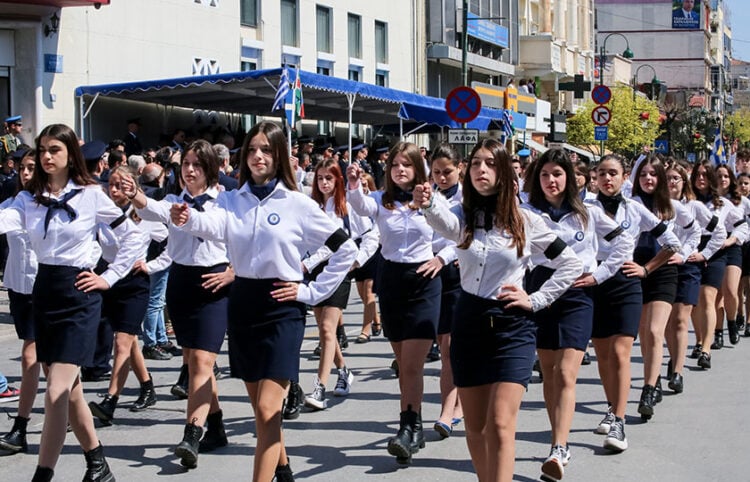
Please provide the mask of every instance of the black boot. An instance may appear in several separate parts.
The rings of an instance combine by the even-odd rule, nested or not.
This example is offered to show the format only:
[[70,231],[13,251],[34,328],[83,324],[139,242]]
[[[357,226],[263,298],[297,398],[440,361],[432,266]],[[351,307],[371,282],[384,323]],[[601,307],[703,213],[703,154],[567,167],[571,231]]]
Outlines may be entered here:
[[182,365],[178,379],[176,383],[172,386],[171,391],[172,395],[179,399],[188,399],[189,376],[189,372],[188,365],[184,364],[186,365]]
[[288,420],[292,420],[298,418],[300,414],[300,407],[302,406],[304,398],[304,393],[300,386],[297,382],[290,382],[289,392],[283,410],[283,419]]
[[338,327],[337,325],[337,339],[341,349],[342,350],[346,349],[349,345],[348,340],[345,329],[343,325],[339,325]]
[[745,328],[745,322],[744,315],[738,314],[736,318],[737,329],[738,333],[742,333]]
[[117,403],[118,399],[118,396],[107,394],[100,403],[92,402],[88,403],[92,414],[96,417],[103,423],[108,425],[111,424]]
[[294,482],[293,472],[292,471],[289,464],[284,465],[277,466],[275,473],[275,482]]
[[656,383],[654,389],[654,397],[653,395],[654,405],[655,405],[663,401],[663,397],[662,380],[660,375],[658,375]]
[[672,374],[672,375],[668,384],[669,388],[676,394],[682,393],[684,389],[684,381],[682,375],[676,372]]
[[740,339],[737,323],[735,320],[727,320],[727,327],[729,335],[729,340],[732,345],[735,345],[739,343]]
[[24,452],[28,452],[28,447],[26,439],[26,432],[29,419],[18,416],[15,416],[12,430],[0,439],[0,449],[13,453]]
[[640,413],[643,420],[649,420],[653,416],[654,412],[654,393],[655,389],[654,386],[648,385],[644,385],[642,391],[640,400],[638,408],[638,413]]
[[422,431],[421,417],[417,413],[411,410],[410,404],[406,411],[400,413],[400,427],[397,435],[389,440],[387,449],[390,455],[396,455],[398,463],[409,463],[412,455],[425,446],[424,437]]
[[724,344],[723,335],[723,330],[715,330],[715,333],[714,340],[710,347],[713,350],[718,350],[722,348],[723,348]]
[[37,466],[37,467],[32,479],[32,482],[48,482],[52,481],[54,473],[52,469],[44,467]]
[[228,442],[223,421],[223,412],[220,410],[207,416],[207,427],[204,435],[199,444],[199,452],[206,453],[221,447],[225,447],[228,443]]
[[103,453],[103,448],[101,444],[98,447],[88,452],[84,452],[85,460],[86,458],[87,469],[82,482],[115,482],[115,478],[110,470]]
[[199,442],[204,430],[193,423],[189,423],[185,425],[183,439],[177,446],[175,450],[175,455],[181,458],[180,464],[188,468],[193,468],[197,467],[197,463],[199,450]]
[[144,410],[147,408],[156,404],[156,397],[152,378],[149,378],[149,380],[141,384],[139,397],[130,408],[130,412],[136,412]]

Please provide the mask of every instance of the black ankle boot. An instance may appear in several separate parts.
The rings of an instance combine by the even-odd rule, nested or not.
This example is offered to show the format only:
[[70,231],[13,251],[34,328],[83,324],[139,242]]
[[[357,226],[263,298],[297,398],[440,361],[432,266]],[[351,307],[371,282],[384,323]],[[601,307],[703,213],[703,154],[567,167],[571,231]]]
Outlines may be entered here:
[[399,463],[407,463],[411,460],[411,456],[425,446],[424,437],[422,429],[421,417],[408,406],[407,410],[400,413],[400,427],[396,436],[389,440],[387,449],[390,454],[396,456]]
[[48,482],[52,481],[54,475],[54,471],[49,468],[37,466],[37,467],[32,479],[32,482]]
[[184,364],[186,365],[182,365],[179,376],[177,381],[171,388],[171,394],[179,399],[188,399],[189,376],[189,372],[188,365]]
[[188,468],[193,468],[197,467],[197,463],[199,450],[199,442],[204,430],[193,423],[189,423],[185,425],[183,439],[177,446],[175,450],[175,455],[181,458],[180,464]]
[[640,400],[638,408],[638,412],[643,420],[649,420],[653,416],[654,412],[654,393],[655,389],[654,386],[648,385],[644,385],[642,391]]
[[111,424],[118,400],[118,396],[107,394],[100,403],[92,402],[89,403],[89,407],[92,414],[105,424]]
[[275,482],[294,482],[293,472],[292,471],[289,464],[284,465],[277,466],[275,473]]
[[0,438],[0,449],[13,453],[24,452],[28,452],[28,447],[26,439],[26,432],[29,419],[18,416],[16,416],[11,431],[4,436]]
[[221,447],[225,447],[228,443],[228,442],[223,421],[223,412],[220,410],[207,416],[207,427],[204,435],[199,444],[199,452],[204,453],[209,452]]
[[657,378],[657,379],[656,383],[654,387],[654,396],[653,394],[654,405],[658,404],[658,403],[662,402],[663,398],[663,394],[662,381],[660,374]]
[[110,469],[103,454],[103,448],[100,443],[98,447],[88,452],[84,452],[84,456],[86,460],[87,469],[82,482],[115,482],[115,478]]
[[729,340],[732,345],[735,345],[739,343],[740,339],[737,323],[735,320],[727,320],[727,327],[729,335]]
[[156,401],[156,397],[152,378],[149,378],[149,380],[141,384],[139,397],[130,408],[130,412],[136,412],[144,410],[149,407],[155,405]]
[[290,382],[289,392],[284,405],[283,414],[283,419],[288,420],[298,419],[300,413],[300,408],[303,404],[304,400],[304,393],[298,382]]
[[722,348],[723,348],[724,344],[723,335],[723,330],[715,330],[715,333],[714,340],[710,347],[713,350],[718,350]]

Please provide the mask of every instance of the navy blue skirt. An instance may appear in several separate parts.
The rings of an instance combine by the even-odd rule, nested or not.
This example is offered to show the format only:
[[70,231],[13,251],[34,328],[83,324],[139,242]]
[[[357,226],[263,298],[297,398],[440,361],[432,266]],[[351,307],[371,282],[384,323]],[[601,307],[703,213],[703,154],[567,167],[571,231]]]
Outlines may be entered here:
[[379,265],[378,284],[378,292],[382,324],[384,335],[392,342],[398,342],[409,339],[425,339],[434,340],[436,336],[438,320],[440,316],[440,304],[442,284],[440,277],[432,278],[426,277],[416,273],[417,268],[424,263],[396,263],[385,260]]
[[230,367],[232,376],[239,378],[246,382],[256,382],[262,379],[268,379],[298,381],[301,345],[304,335],[306,306],[299,302],[278,302],[269,293],[275,289],[273,283],[280,280],[270,279],[251,279],[237,277],[232,285],[229,298],[229,312],[228,335]]
[[[537,325],[536,346],[540,349],[555,350],[571,348],[584,351],[591,336],[593,321],[593,302],[590,289],[570,288],[550,306],[530,315]],[[541,266],[535,268],[526,278],[527,292],[532,293],[536,291],[551,277],[554,270]]]
[[498,300],[486,299],[468,293],[462,290],[459,298],[451,334],[451,347],[450,354],[455,386],[460,387],[470,387],[502,382],[511,382],[527,386],[531,377],[536,345],[536,326],[526,311],[519,309],[504,310],[505,303]]
[[40,264],[32,293],[37,357],[39,361],[48,364],[57,362],[73,364],[79,366],[90,366],[93,361],[98,327],[101,317],[101,295],[99,291],[85,293],[75,288],[76,275],[86,270],[80,268]]
[[357,282],[361,282],[370,279],[374,279],[377,270],[377,266],[380,259],[382,259],[380,253],[380,245],[377,250],[365,263],[365,264],[355,269],[351,272],[353,279]]
[[742,268],[743,264],[742,262],[743,258],[742,253],[742,248],[739,244],[735,244],[730,246],[725,249],[727,258],[727,266],[734,266]]
[[449,263],[442,268],[440,272],[442,287],[440,309],[440,314],[437,332],[440,335],[451,333],[452,324],[461,291],[460,278],[460,272],[456,263]]
[[149,300],[150,288],[149,276],[142,272],[135,274],[130,274],[117,282],[108,290],[102,292],[102,317],[106,318],[114,331],[134,335],[140,335],[143,320],[145,316]]
[[636,338],[638,333],[642,304],[642,294],[641,279],[637,277],[627,277],[620,269],[615,275],[601,284],[593,287],[594,315],[592,338],[605,338],[616,335],[624,335]]
[[742,245],[742,276],[750,276],[750,241]]
[[677,293],[678,279],[678,269],[676,265],[669,265],[665,264],[649,274],[646,278],[641,279],[643,304],[656,301],[663,301],[671,304],[675,302]]
[[227,327],[227,312],[229,287],[225,287],[215,293],[202,287],[203,280],[202,275],[212,273],[219,273],[225,271],[228,265],[224,263],[210,267],[189,266],[173,263],[171,267],[166,290],[166,303],[178,343],[183,347],[208,351],[214,353],[218,353],[223,342]]
[[696,306],[698,303],[701,279],[701,266],[697,263],[684,263],[678,267],[678,278],[677,291],[675,299],[675,303],[682,303],[688,305]]
[[12,290],[8,290],[10,312],[13,319],[15,330],[19,340],[35,340],[32,295],[19,293]]
[[[343,310],[348,306],[348,300],[350,296],[351,286],[351,277],[348,275],[329,297],[315,305],[315,307],[332,307],[339,308]],[[311,273],[304,278],[309,281],[313,281],[321,274],[328,263],[327,261],[315,267]]]
[[716,253],[706,262],[702,263],[701,268],[701,275],[700,286],[704,285],[713,287],[717,289],[721,288],[722,283],[727,264],[726,249],[721,249]]

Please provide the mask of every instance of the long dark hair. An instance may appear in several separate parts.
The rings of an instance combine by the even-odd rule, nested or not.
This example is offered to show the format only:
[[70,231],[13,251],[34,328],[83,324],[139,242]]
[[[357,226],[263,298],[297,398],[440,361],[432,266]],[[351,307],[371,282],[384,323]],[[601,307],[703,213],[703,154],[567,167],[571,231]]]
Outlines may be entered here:
[[729,179],[729,185],[727,189],[726,197],[736,206],[740,205],[742,201],[742,196],[739,194],[737,186],[737,180],[734,174],[730,168],[726,165],[721,165],[716,168],[717,174],[717,184],[718,182],[718,169],[724,169],[727,171]]
[[[15,196],[20,192],[24,190],[24,187],[21,180],[22,174],[22,168],[23,160],[29,157],[33,157],[35,160],[35,167],[36,165],[36,149],[30,147],[23,155],[19,161],[16,169],[18,173],[16,177],[16,188],[13,195]],[[28,181],[31,182],[31,179]],[[33,174],[32,177],[33,180]]]
[[[427,176],[419,148],[415,144],[406,142],[399,142],[389,151],[384,170],[384,192],[382,198],[383,206],[387,209],[391,210],[395,208],[394,199],[395,201],[395,192],[397,187],[391,176],[391,172],[394,160],[397,155],[402,155],[412,162],[415,171],[415,175],[412,187],[427,182]],[[411,209],[418,209],[416,206]]]
[[[218,173],[221,162],[211,144],[207,140],[199,139],[190,143],[183,152],[182,157],[182,163],[187,153],[192,151],[196,156],[199,164],[205,175],[208,189],[218,183]],[[184,182],[182,178],[182,169],[180,169],[180,179]]]
[[346,194],[346,190],[344,182],[344,178],[341,172],[338,162],[332,158],[320,162],[316,165],[314,173],[315,174],[311,196],[321,207],[325,208],[325,202],[324,195],[320,190],[317,179],[319,171],[327,169],[334,178],[334,188],[333,192],[334,210],[337,216],[342,217],[347,216]]
[[653,212],[662,220],[669,220],[675,217],[675,211],[670,198],[665,165],[657,155],[649,153],[645,159],[639,164],[635,174],[635,181],[633,185],[632,193],[641,197],[649,195],[641,188],[640,181],[640,176],[644,166],[649,165],[654,169],[657,180],[657,183],[651,196],[653,197]]
[[579,217],[584,227],[588,224],[588,212],[581,199],[576,181],[575,170],[571,161],[565,150],[560,148],[553,148],[548,150],[538,159],[533,164],[532,175],[529,180],[528,184],[529,194],[529,201],[531,205],[539,209],[543,207],[546,200],[541,184],[540,177],[543,167],[547,164],[553,164],[562,168],[566,176],[566,183],[564,193],[564,200],[567,201],[573,210]]
[[287,139],[282,129],[276,123],[265,121],[257,124],[246,134],[240,153],[240,174],[239,179],[240,187],[253,178],[247,161],[249,154],[249,145],[252,139],[259,134],[265,135],[271,147],[271,153],[276,169],[275,177],[279,179],[289,190],[296,191],[298,190],[295,178],[291,168],[287,143]]
[[40,148],[41,140],[45,137],[51,137],[61,142],[65,145],[68,152],[68,179],[81,186],[92,185],[97,184],[87,170],[85,160],[81,151],[77,136],[71,128],[63,124],[52,124],[45,127],[40,133],[35,140],[36,149],[35,158],[35,167],[34,174],[31,179],[26,185],[25,190],[29,192],[38,200],[41,198],[44,191],[48,188],[49,176],[44,170],[40,157]]
[[467,249],[473,240],[474,227],[473,222],[476,211],[482,209],[484,197],[474,188],[471,178],[471,164],[476,153],[483,148],[492,154],[495,164],[498,192],[494,215],[494,223],[497,228],[505,231],[510,235],[519,257],[523,255],[525,244],[525,233],[523,216],[519,208],[514,185],[518,185],[518,180],[512,166],[512,158],[498,140],[489,138],[481,141],[473,148],[469,157],[469,171],[464,179],[463,188],[463,209],[466,221],[465,238],[457,248]]
[[715,208],[720,208],[723,204],[722,198],[718,193],[718,181],[715,169],[712,163],[707,160],[702,160],[695,164],[692,170],[690,180],[691,186],[696,194],[697,195],[704,196],[696,187],[696,183],[698,176],[699,167],[704,167],[708,188],[708,193]]

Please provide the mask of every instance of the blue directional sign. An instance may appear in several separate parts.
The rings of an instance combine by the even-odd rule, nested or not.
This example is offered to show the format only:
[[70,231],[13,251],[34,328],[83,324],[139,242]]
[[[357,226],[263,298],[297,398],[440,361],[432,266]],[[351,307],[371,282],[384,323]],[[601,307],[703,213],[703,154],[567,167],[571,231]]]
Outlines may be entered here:
[[608,127],[606,126],[596,126],[594,129],[595,140],[598,141],[607,141],[608,139]]
[[667,140],[655,140],[654,143],[656,152],[664,154],[668,154],[669,152],[669,141]]

